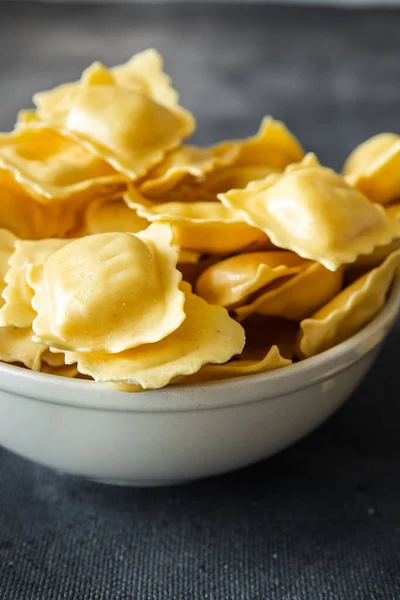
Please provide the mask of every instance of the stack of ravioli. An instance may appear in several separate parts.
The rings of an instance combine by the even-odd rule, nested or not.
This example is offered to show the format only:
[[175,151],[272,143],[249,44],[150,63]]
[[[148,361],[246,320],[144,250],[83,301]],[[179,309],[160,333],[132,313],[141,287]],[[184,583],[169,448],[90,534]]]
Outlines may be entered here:
[[346,161],[342,176],[319,164],[314,154],[305,155],[299,143],[282,123],[266,117],[255,136],[202,148],[182,143],[194,132],[195,120],[181,105],[157,51],[147,49],[120,66],[109,69],[97,62],[84,71],[80,80],[34,95],[35,110],[20,111],[14,131],[0,135],[0,360],[52,375],[91,378],[127,392],[159,388],[175,383],[224,379],[282,368],[333,347],[361,329],[381,310],[400,265],[400,136],[381,133],[358,147]]

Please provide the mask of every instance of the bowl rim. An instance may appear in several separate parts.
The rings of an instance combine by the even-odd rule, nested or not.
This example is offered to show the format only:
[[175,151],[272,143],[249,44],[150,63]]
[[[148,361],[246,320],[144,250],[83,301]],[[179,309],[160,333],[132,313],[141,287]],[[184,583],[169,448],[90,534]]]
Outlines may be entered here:
[[[43,373],[26,370],[19,367],[0,362],[0,391],[51,404],[87,409],[126,412],[166,412],[175,411],[186,412],[221,408],[264,401],[306,388],[316,383],[331,378],[336,374],[349,368],[378,346],[383,341],[400,311],[400,278],[398,275],[392,285],[384,307],[380,311],[365,327],[345,341],[315,356],[277,370],[223,380],[188,384],[177,384],[154,390],[126,393],[111,388],[105,384],[86,380],[64,378]],[[255,397],[242,397],[255,385],[259,394]]]

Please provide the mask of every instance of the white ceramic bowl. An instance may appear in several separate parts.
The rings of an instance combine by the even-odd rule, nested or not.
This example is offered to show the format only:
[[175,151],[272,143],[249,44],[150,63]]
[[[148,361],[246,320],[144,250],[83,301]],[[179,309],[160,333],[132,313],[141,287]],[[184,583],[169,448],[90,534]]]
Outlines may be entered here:
[[274,372],[203,384],[182,385],[144,393],[128,394],[113,390],[104,385],[82,380],[66,379],[28,371],[0,363],[0,444],[11,451],[37,462],[66,472],[109,483],[142,486],[169,485],[218,474],[244,466],[276,453],[311,431],[333,413],[350,395],[369,369],[399,312],[400,304],[400,279],[393,286],[385,307],[376,318],[361,331],[345,342],[315,357]]

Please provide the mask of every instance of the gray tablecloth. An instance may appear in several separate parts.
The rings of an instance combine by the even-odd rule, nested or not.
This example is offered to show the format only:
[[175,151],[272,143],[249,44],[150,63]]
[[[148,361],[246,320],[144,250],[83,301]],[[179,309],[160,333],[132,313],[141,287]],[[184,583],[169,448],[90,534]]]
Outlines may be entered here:
[[[400,599],[400,407],[399,358],[400,328],[393,332],[371,374],[342,410],[310,437],[275,458],[237,473],[177,488],[140,490],[104,487],[50,471],[0,450],[0,600],[396,600]],[[255,131],[262,116],[269,113],[287,122],[308,149],[315,150],[323,162],[338,168],[346,155],[359,141],[382,130],[400,130],[400,12],[356,12],[275,7],[135,7],[33,6],[12,3],[0,6],[0,128],[11,128],[17,108],[28,105],[33,92],[77,77],[83,66],[98,58],[111,65],[150,45],[162,51],[185,104],[198,115],[197,143],[209,143],[228,136],[243,136]]]

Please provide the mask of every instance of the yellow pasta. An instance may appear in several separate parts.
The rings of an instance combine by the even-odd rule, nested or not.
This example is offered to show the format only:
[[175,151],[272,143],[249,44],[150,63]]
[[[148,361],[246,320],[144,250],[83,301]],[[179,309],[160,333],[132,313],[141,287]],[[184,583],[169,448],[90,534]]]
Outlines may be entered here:
[[74,378],[78,375],[78,370],[76,364],[68,365],[52,366],[42,361],[41,369],[40,369],[42,373],[63,377]]
[[4,303],[2,295],[7,284],[5,280],[7,273],[9,269],[9,261],[14,251],[15,245],[17,238],[9,231],[5,229],[0,229],[0,310]]
[[254,136],[241,141],[227,142],[220,144],[221,151],[226,148],[223,146],[239,145],[239,153],[237,158],[234,162],[235,166],[252,166],[269,167],[273,169],[282,170],[290,164],[298,162],[303,158],[304,154],[303,150],[297,139],[290,133],[283,123],[277,121],[270,117],[265,117],[261,123],[258,133]]
[[219,169],[209,174],[199,186],[204,190],[202,194],[207,194],[210,199],[215,199],[219,193],[223,193],[232,189],[240,189],[244,188],[250,183],[254,181],[264,179],[269,175],[279,173],[278,169],[268,166],[251,165],[247,166],[239,166],[233,165],[223,169]]
[[[195,251],[183,249],[181,247],[177,268],[181,271],[183,280],[194,286],[199,277],[206,269],[220,260],[220,256],[216,255],[203,254]],[[189,251],[193,255],[193,259],[190,261],[190,256],[186,255]],[[198,258],[195,260],[195,255]]]
[[127,233],[106,233],[89,236],[70,243],[51,256],[42,267],[31,267],[27,279],[35,292],[32,305],[37,314],[33,324],[36,340],[57,348],[83,352],[119,352],[142,344],[155,342],[162,339],[178,328],[186,316],[183,309],[184,295],[179,289],[181,274],[176,268],[177,252],[171,245],[173,231],[166,225],[154,224],[146,230],[135,235]]
[[256,134],[246,138],[229,140],[203,148],[184,142],[196,128],[193,116],[179,104],[179,97],[163,67],[163,58],[152,48],[111,69],[96,61],[83,71],[80,79],[34,95],[35,110],[19,111],[14,131],[0,134],[0,360],[55,376],[96,380],[124,392],[139,392],[177,383],[206,382],[266,372],[312,356],[348,338],[366,324],[382,308],[389,288],[400,267],[400,136],[388,132],[371,138],[354,150],[345,163],[342,175],[320,165],[313,153],[305,156],[301,145],[282,122],[264,117]]
[[297,273],[311,263],[291,252],[281,251],[249,253],[234,256],[213,265],[203,272],[196,283],[196,292],[211,304],[217,304],[230,308],[246,302],[251,294],[259,291],[273,282],[280,279]]
[[256,374],[273,370],[290,365],[292,361],[281,356],[277,346],[272,346],[264,358],[260,361],[250,360],[234,360],[227,363],[218,365],[210,364],[205,365],[196,373],[184,378],[183,383],[205,382],[245,376]]
[[386,213],[389,217],[393,219],[400,220],[400,202],[389,205],[389,206],[386,207]]
[[383,246],[379,246],[374,249],[372,253],[368,254],[363,254],[358,256],[355,262],[345,266],[347,273],[359,269],[365,269],[363,270],[371,269],[376,267],[384,261],[386,257],[396,250],[400,248],[400,238],[396,238],[391,242]]
[[316,310],[325,304],[339,292],[342,286],[343,276],[341,271],[330,271],[318,263],[314,263],[305,269],[301,270],[298,274],[286,279],[280,279],[273,283],[250,303],[242,305],[235,310],[238,320],[242,321],[254,313],[269,316],[281,317],[290,320],[299,321],[310,315]]
[[17,116],[16,127],[21,126],[23,126],[27,124],[39,124],[40,120],[35,110],[33,109],[23,109],[18,112]]
[[349,184],[357,188],[373,201],[384,204],[400,198],[400,136],[392,133],[382,133],[371,138],[356,148],[349,157],[344,166],[343,173]]
[[[107,86],[92,86],[80,89],[75,96],[66,121],[61,125],[78,139],[92,152],[103,158],[119,172],[134,180],[144,175],[148,170],[162,159],[166,152],[176,146],[193,131],[191,118],[176,113],[156,103],[139,93],[114,86]],[[102,122],[102,128],[98,127],[98,122]]]
[[400,261],[400,250],[397,250],[386,258],[383,263],[354,282],[309,318],[300,323],[301,330],[297,342],[297,353],[300,358],[309,357],[324,351],[344,341],[357,332],[371,320],[383,306],[390,285],[399,269]]
[[150,221],[155,221],[169,223],[174,231],[174,242],[183,248],[205,253],[218,254],[226,254],[239,251],[249,247],[253,244],[265,239],[263,232],[246,224],[238,212],[224,206],[219,202],[168,202],[160,204],[144,199],[133,187],[128,192],[124,197],[128,206],[136,210],[138,215]]
[[234,146],[223,151],[217,146],[206,148],[201,148],[189,145],[182,145],[169,153],[162,162],[147,174],[143,182],[140,183],[140,190],[143,194],[153,197],[162,197],[183,180],[189,178],[201,178],[206,174],[218,167],[231,164],[238,152],[238,148]]
[[163,70],[163,60],[160,54],[155,50],[150,48],[135,55],[125,63],[112,68],[111,72],[118,84],[124,87],[132,87],[137,89],[160,104],[176,110],[179,109],[179,94],[173,89],[170,77]]
[[67,198],[69,202],[83,198],[88,200],[97,194],[107,195],[123,189],[125,178],[114,170],[102,159],[89,153],[83,146],[48,127],[33,125],[27,125],[7,134],[0,134],[0,167],[9,171],[13,176],[27,191],[31,195],[41,202],[48,202]]
[[251,181],[264,178],[269,174],[278,172],[291,163],[300,161],[303,156],[302,148],[297,141],[281,122],[268,117],[262,121],[257,135],[241,140],[226,141],[209,148],[201,149],[189,146],[183,146],[170,153],[162,163],[149,173],[140,188],[141,192],[162,201],[215,201],[217,194],[235,188],[243,188]]
[[244,329],[230,317],[224,308],[210,305],[190,291],[190,286],[183,284],[185,292],[185,308],[186,318],[178,329],[165,338],[157,342],[140,346],[117,354],[83,353],[65,352],[65,360],[67,364],[76,362],[81,373],[89,375],[97,381],[125,383],[140,386],[144,389],[155,389],[200,370],[205,363],[224,363],[242,350],[244,343]]
[[49,367],[57,368],[60,367],[65,366],[64,355],[63,353],[57,353],[51,352],[49,348],[47,348],[43,353],[41,358],[42,360],[42,364],[44,363]]
[[134,209],[130,209],[120,197],[115,198],[101,198],[90,203],[83,215],[82,221],[78,229],[70,233],[72,237],[79,237],[101,233],[114,232],[123,232],[136,233],[147,228],[149,223],[146,219],[139,217],[137,213]]
[[48,96],[34,97],[38,107],[39,116],[52,126],[71,136],[82,144],[92,153],[102,158],[119,172],[132,179],[140,178],[152,167],[160,161],[168,151],[179,145],[182,140],[190,135],[194,128],[194,120],[190,113],[179,107],[170,108],[158,103],[135,87],[119,85],[115,77],[104,67],[97,62],[84,73],[80,82],[50,92]]
[[335,270],[345,263],[354,262],[358,255],[371,252],[375,247],[387,244],[395,238],[400,236],[400,224],[390,219],[381,206],[372,203],[362,194],[345,183],[341,177],[329,169],[321,167],[313,155],[308,155],[301,164],[289,166],[282,175],[272,175],[261,181],[251,183],[243,190],[234,190],[218,196],[226,207],[239,212],[248,224],[262,229],[275,245],[295,252],[303,257],[317,261],[329,269]]
[[[175,109],[179,107],[179,98],[177,92],[172,88],[170,79],[163,71],[163,59],[154,49],[149,49],[135,55],[126,63],[110,69],[110,73],[112,80],[122,87],[135,89],[162,105]],[[51,90],[35,94],[33,99],[39,114],[44,119],[54,113],[55,108],[78,86],[80,82],[75,82],[61,85]],[[101,63],[95,63],[84,71],[82,75],[83,83],[97,81],[97,83],[107,83],[109,79]],[[104,78],[99,81],[99,74]]]
[[11,231],[17,236],[23,239],[36,239],[62,236],[72,229],[75,223],[75,216],[67,211],[61,215],[59,208],[53,207],[46,208],[32,198],[14,179],[11,173],[6,170],[0,169],[0,227]]
[[32,370],[37,371],[41,369],[41,356],[46,349],[45,345],[34,343],[32,340],[32,328],[0,327],[0,360],[9,363],[19,363]]
[[36,315],[32,307],[33,292],[27,281],[27,276],[29,268],[33,265],[42,265],[48,257],[62,247],[69,243],[67,240],[55,239],[43,239],[45,240],[32,241],[16,240],[14,246],[14,251],[9,260],[9,268],[4,279],[6,286],[2,294],[4,300],[4,304],[0,310],[0,327],[11,326],[22,328],[27,328],[32,326],[32,322]]

